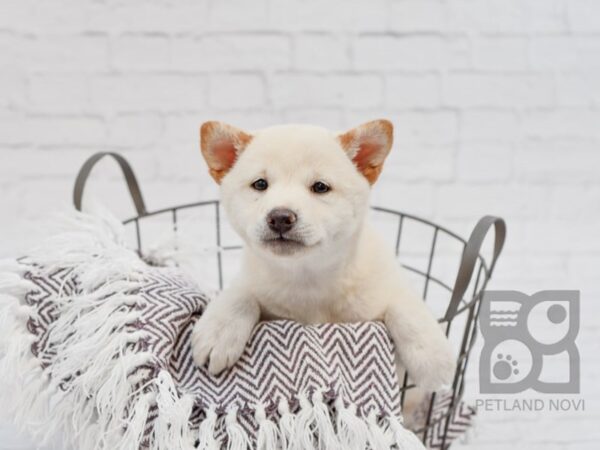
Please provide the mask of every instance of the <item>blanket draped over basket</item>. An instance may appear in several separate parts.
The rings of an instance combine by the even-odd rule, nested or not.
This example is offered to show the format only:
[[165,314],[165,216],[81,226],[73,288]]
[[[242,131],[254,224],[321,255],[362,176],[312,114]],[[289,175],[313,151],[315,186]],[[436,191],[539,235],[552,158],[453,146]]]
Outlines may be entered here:
[[[23,259],[0,262],[0,405],[18,424],[42,443],[60,436],[66,444],[78,449],[254,449],[423,449],[420,439],[402,425],[399,386],[394,364],[393,346],[383,325],[378,323],[334,324],[303,326],[289,320],[259,323],[240,361],[231,369],[215,377],[193,363],[190,345],[191,330],[211,296],[176,267],[151,267],[124,244],[119,223],[111,218],[79,214],[69,218],[67,226]],[[473,411],[458,408],[458,417],[469,419]]]

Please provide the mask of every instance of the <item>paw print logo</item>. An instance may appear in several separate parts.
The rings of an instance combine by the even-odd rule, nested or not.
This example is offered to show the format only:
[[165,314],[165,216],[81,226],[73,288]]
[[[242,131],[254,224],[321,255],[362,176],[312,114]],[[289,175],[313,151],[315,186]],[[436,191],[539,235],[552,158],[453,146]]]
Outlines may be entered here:
[[510,378],[514,375],[519,375],[518,361],[512,358],[512,355],[509,354],[505,356],[500,352],[497,356],[497,360],[493,367],[493,372],[496,378],[500,380],[506,380]]
[[[479,318],[480,325],[484,340],[480,361],[480,393],[517,393],[530,388],[543,393],[579,393],[579,354],[575,342],[579,327],[579,291],[541,291],[531,296],[515,291],[485,291]],[[553,368],[563,372],[559,376],[560,381],[555,381],[544,372],[544,362],[554,359]]]

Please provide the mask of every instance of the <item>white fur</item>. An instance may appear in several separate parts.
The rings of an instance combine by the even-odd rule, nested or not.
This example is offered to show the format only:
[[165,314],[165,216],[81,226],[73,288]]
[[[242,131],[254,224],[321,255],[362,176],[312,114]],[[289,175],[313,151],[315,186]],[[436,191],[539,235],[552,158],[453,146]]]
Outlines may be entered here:
[[[264,129],[255,133],[246,148],[238,154],[234,165],[221,180],[222,202],[232,225],[245,242],[242,268],[232,284],[210,305],[195,327],[192,342],[195,361],[200,365],[209,361],[209,370],[215,374],[234,364],[242,353],[256,323],[262,319],[286,318],[309,324],[328,322],[384,321],[396,345],[398,360],[420,387],[430,390],[440,388],[452,380],[455,364],[451,348],[440,327],[420,297],[412,288],[394,256],[366,220],[370,185],[350,159],[358,152],[355,148],[344,150],[336,134],[322,128],[303,125],[288,125]],[[276,252],[262,240],[268,232],[266,216],[273,208],[292,209],[299,216],[292,234],[304,243],[304,247],[286,253]],[[322,181],[331,186],[331,192],[316,194],[309,189],[315,181]],[[257,191],[250,186],[258,178],[265,178],[270,185],[266,191]]]

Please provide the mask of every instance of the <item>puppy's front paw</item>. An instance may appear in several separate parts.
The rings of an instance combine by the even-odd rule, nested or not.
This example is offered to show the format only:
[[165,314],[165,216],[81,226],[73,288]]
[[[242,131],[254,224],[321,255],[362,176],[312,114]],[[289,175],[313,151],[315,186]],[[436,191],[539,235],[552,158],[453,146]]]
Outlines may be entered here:
[[234,365],[243,353],[248,339],[254,326],[254,322],[241,319],[233,319],[228,321],[218,320],[217,318],[206,315],[202,317],[196,324],[193,331],[191,343],[192,347],[193,359],[197,365],[202,366],[208,361],[208,369],[211,374],[217,374]]
[[411,380],[419,387],[430,392],[450,387],[455,375],[456,366],[455,357],[449,343],[444,341],[435,346],[429,346],[425,348],[420,346],[403,350],[402,359]]

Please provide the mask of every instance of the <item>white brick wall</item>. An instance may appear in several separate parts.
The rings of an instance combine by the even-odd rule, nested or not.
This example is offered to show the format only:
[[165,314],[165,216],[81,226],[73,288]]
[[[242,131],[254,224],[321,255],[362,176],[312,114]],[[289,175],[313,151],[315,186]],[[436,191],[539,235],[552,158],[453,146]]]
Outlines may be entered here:
[[[389,117],[396,124],[396,146],[374,195],[376,202],[422,214],[467,234],[478,217],[489,212],[506,218],[510,230],[506,249],[493,286],[531,291],[561,287],[582,289],[583,313],[579,342],[582,355],[583,391],[588,412],[570,417],[487,413],[481,418],[479,431],[468,448],[597,449],[600,393],[594,383],[600,373],[598,301],[600,284],[600,0],[294,0],[290,1],[196,0],[64,0],[41,2],[34,0],[3,0],[0,4],[0,241],[0,256],[16,255],[40,234],[35,225],[47,212],[69,205],[74,174],[86,156],[97,150],[122,151],[137,169],[150,208],[216,195],[198,151],[198,125],[206,119],[221,119],[248,128],[299,120],[341,129],[375,117]],[[95,189],[123,215],[131,210],[122,183],[107,162],[98,173]],[[0,432],[0,449],[27,448],[7,432]]]

